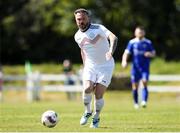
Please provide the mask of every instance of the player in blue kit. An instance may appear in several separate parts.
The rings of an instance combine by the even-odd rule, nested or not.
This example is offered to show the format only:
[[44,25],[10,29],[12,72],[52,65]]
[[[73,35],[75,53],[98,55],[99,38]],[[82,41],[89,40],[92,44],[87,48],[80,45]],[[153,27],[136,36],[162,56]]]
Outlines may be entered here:
[[143,87],[142,92],[142,100],[141,105],[142,107],[146,107],[148,98],[148,91],[147,84],[149,77],[150,58],[154,57],[155,55],[155,51],[152,45],[152,42],[149,40],[145,38],[145,31],[143,27],[139,26],[137,27],[136,28],[134,33],[135,37],[135,38],[130,40],[126,48],[122,57],[122,66],[123,68],[127,67],[127,61],[130,54],[132,57],[131,79],[132,87],[132,91],[134,102],[134,106],[137,110],[139,108],[138,97],[138,87],[141,80],[142,82]]

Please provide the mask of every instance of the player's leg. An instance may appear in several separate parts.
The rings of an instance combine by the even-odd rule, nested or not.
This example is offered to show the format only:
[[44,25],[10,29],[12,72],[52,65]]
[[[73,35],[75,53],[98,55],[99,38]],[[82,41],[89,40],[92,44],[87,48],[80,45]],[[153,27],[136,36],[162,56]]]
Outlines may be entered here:
[[88,81],[84,81],[84,85],[83,96],[83,100],[85,108],[85,112],[87,113],[91,113],[92,112],[91,107],[92,94],[94,86],[94,82],[90,81],[86,80]]
[[83,90],[82,97],[85,109],[85,111],[82,117],[81,118],[80,123],[81,125],[85,125],[87,123],[88,119],[92,114],[91,104],[92,98],[92,94],[94,87],[94,83],[96,78],[95,75],[96,75],[93,69],[88,68],[84,68],[83,75]]
[[84,91],[83,89],[83,94],[82,96],[85,109],[85,111],[82,117],[81,118],[80,123],[81,125],[85,125],[87,123],[88,119],[92,114],[91,104],[92,98],[92,93],[94,86],[94,82],[86,80],[87,81],[83,81]]
[[147,85],[147,81],[144,81],[142,80],[143,87],[142,92],[142,102],[141,103],[142,107],[146,107],[149,93],[148,90]]
[[103,85],[98,83],[96,86],[95,90],[94,91],[95,96],[94,103],[94,113],[92,122],[90,126],[90,127],[95,128],[97,128],[99,125],[100,117],[100,113],[104,105],[104,101],[103,96],[107,87]]
[[134,103],[134,108],[137,109],[139,108],[138,101],[138,82],[132,82],[132,92]]
[[101,68],[96,71],[98,71],[97,80],[97,84],[94,91],[95,96],[94,105],[95,106],[94,109],[95,109],[94,112],[93,119],[91,123],[91,126],[89,127],[97,128],[99,125],[100,118],[100,114],[104,105],[104,101],[103,96],[105,92],[111,81],[113,71],[114,67],[114,65],[110,66],[106,66],[102,67]]
[[105,92],[105,91],[107,88],[107,87],[101,84],[97,84],[96,88],[94,94],[95,92],[95,100],[94,105],[95,103],[95,109],[94,118],[99,118],[100,113],[104,105],[104,101],[103,96]]
[[148,84],[149,74],[148,72],[143,72],[142,75],[142,83],[143,87],[142,92],[142,104],[141,102],[142,107],[146,107],[148,99],[149,94],[147,84]]
[[137,109],[139,108],[138,99],[138,88],[139,84],[140,76],[138,72],[134,70],[132,70],[131,77],[132,91],[133,98],[134,102],[134,108]]

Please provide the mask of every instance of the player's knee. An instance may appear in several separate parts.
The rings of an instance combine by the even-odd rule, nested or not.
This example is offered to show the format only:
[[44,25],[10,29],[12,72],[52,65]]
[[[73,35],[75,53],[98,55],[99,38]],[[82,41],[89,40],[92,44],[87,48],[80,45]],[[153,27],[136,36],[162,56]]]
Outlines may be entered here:
[[137,90],[138,89],[138,85],[136,83],[132,83],[132,88],[133,90]]
[[143,83],[143,87],[147,87],[148,81],[147,80],[143,80],[142,83]]
[[138,87],[132,87],[132,90],[138,90]]
[[93,86],[92,85],[88,85],[84,87],[84,92],[87,93],[91,93],[93,90]]
[[91,93],[92,91],[92,89],[91,88],[87,88],[83,91],[85,91],[85,93]]
[[102,99],[103,98],[103,94],[95,94],[95,97],[98,101],[98,99]]
[[84,88],[84,92],[87,93],[91,93],[93,90],[94,84],[90,82],[85,82],[83,86]]

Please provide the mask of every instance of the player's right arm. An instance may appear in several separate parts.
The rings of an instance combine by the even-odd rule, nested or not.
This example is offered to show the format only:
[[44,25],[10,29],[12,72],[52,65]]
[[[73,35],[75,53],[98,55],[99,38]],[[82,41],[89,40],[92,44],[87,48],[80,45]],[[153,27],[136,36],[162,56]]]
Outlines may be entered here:
[[127,53],[126,51],[123,53],[121,65],[123,68],[126,68],[128,64],[127,61],[129,57],[129,53]]
[[74,38],[76,42],[80,48],[81,52],[81,56],[83,64],[84,66],[85,62],[85,55],[82,48],[81,47],[78,41],[78,35],[79,37],[78,32],[76,32],[76,35],[75,33]]
[[132,52],[132,44],[130,40],[123,54],[122,59],[121,66],[124,68],[126,68],[128,64],[127,62],[129,57]]
[[83,50],[81,48],[81,56],[83,64],[84,67],[85,64],[85,56]]

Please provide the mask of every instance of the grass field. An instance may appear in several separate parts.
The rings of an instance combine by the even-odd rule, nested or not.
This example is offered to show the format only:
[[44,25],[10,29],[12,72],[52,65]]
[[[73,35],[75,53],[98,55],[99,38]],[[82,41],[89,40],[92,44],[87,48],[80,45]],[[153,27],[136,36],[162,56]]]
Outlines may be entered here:
[[[29,103],[26,102],[26,97],[24,92],[9,91],[4,93],[4,102],[0,103],[0,113],[1,111],[0,120],[0,132],[7,132],[14,131],[18,132],[23,131],[39,131],[54,132],[65,131],[82,132],[80,131],[89,132],[122,132],[143,132],[141,131],[149,132],[153,131],[155,132],[159,131],[160,132],[180,132],[180,94],[174,93],[151,93],[148,108],[144,109],[135,110],[132,105],[131,92],[112,91],[105,94],[105,106],[102,113],[101,118],[100,128],[96,129],[90,129],[89,126],[90,120],[87,125],[83,126],[79,126],[79,120],[82,114],[83,110],[83,105],[81,101],[80,94],[78,94],[77,99],[72,101],[67,101],[65,93],[52,93],[43,92],[41,96],[42,96],[42,101],[39,102]],[[60,117],[60,121],[55,128],[47,128],[43,126],[40,122],[40,118],[42,113],[49,109],[53,109],[58,113]]]

